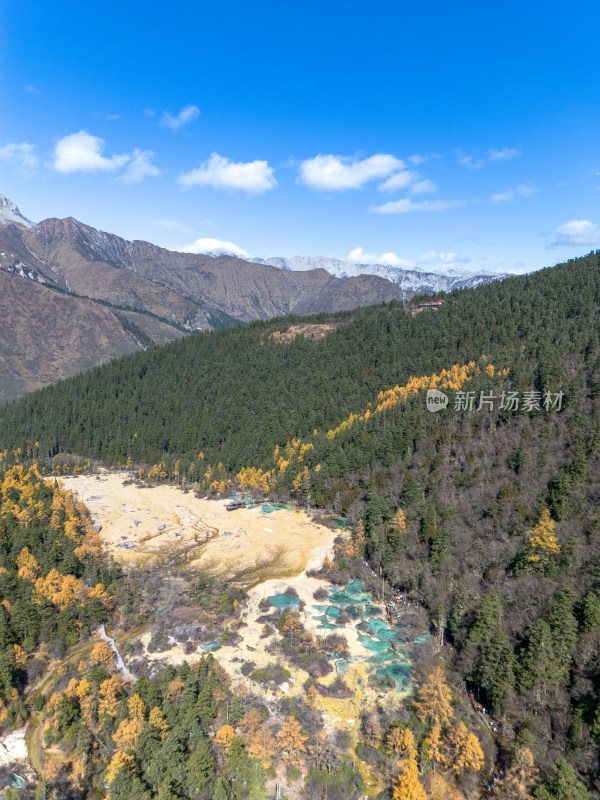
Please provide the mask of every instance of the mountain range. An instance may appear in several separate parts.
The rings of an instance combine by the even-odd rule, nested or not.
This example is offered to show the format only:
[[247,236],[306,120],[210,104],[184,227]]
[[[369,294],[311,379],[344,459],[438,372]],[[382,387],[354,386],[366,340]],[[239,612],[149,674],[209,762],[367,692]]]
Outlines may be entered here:
[[426,293],[449,292],[456,289],[474,288],[482,284],[509,277],[510,273],[477,273],[462,269],[451,269],[436,271],[427,271],[417,267],[407,268],[378,264],[355,263],[325,256],[296,256],[287,258],[281,257],[272,257],[265,259],[256,258],[250,259],[255,262],[274,266],[284,270],[300,271],[318,269],[324,269],[332,275],[344,279],[364,275],[374,275],[387,279],[407,292],[418,293]]
[[24,217],[13,202],[0,196],[0,400],[14,397],[118,356],[178,338],[188,333],[294,313],[301,314],[343,310],[402,298],[400,288],[379,276],[361,275],[346,281],[331,275],[323,269],[295,272],[226,256],[216,257],[170,251],[143,241],[131,241],[97,230],[74,219],[48,219],[36,224]]
[[144,241],[130,241],[94,228],[71,217],[64,219],[49,218],[36,224],[23,215],[15,203],[0,194],[0,401],[13,398],[116,357],[180,338],[189,333],[291,314],[303,315],[344,310],[406,298],[406,293],[436,292],[475,286],[502,276],[433,273],[382,266],[357,265],[329,258],[295,257],[245,260],[228,255],[197,254],[171,251]]

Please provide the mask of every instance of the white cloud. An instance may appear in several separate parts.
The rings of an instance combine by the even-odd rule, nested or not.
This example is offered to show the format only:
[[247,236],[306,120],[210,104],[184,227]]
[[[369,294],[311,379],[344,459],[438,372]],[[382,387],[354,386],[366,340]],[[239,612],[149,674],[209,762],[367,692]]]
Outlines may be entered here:
[[201,254],[206,254],[214,256],[225,255],[233,255],[241,258],[245,258],[249,256],[247,252],[235,244],[231,242],[208,237],[199,238],[192,243],[184,247],[179,249],[179,252]]
[[572,220],[559,227],[553,232],[555,237],[549,246],[589,245],[597,244],[600,240],[600,227],[588,220]]
[[520,148],[510,148],[506,147],[501,150],[490,149],[487,151],[488,159],[489,161],[504,160],[510,160],[520,156],[521,152]]
[[154,155],[153,151],[143,151],[139,149],[135,149],[129,163],[126,172],[117,179],[127,183],[139,183],[146,177],[152,177],[160,175],[160,169],[150,162]]
[[80,172],[111,171],[118,169],[131,160],[128,154],[115,155],[110,158],[104,157],[105,142],[100,138],[89,134],[86,130],[81,131],[67,136],[58,141],[54,151],[54,160],[53,167],[56,171],[64,173]]
[[413,184],[410,189],[411,194],[419,194],[432,193],[436,191],[438,187],[429,179],[424,179]]
[[465,201],[447,201],[439,200],[414,202],[411,198],[405,198],[400,200],[386,203],[380,206],[374,206],[370,208],[370,213],[385,214],[403,214],[415,211],[440,211],[459,207],[465,205]]
[[321,154],[313,158],[303,161],[300,166],[298,181],[317,191],[343,191],[360,188],[371,181],[386,178],[396,172],[405,170],[405,165],[403,161],[389,154],[379,154],[363,159],[330,154],[325,155]]
[[379,191],[388,192],[392,192],[409,187],[416,179],[418,177],[418,173],[408,170],[402,170],[393,174],[378,186]]
[[417,263],[431,267],[442,267],[449,268],[454,267],[460,264],[468,263],[471,259],[468,257],[459,255],[452,252],[437,252],[433,250],[430,250],[420,256]]
[[510,201],[518,197],[528,197],[534,195],[538,190],[534,187],[524,184],[513,188],[508,188],[503,192],[492,194],[491,199],[492,202],[499,203]]
[[384,253],[380,255],[373,253],[365,253],[361,247],[357,247],[348,254],[348,260],[354,263],[371,265],[375,264],[387,266],[410,268],[414,267],[413,262],[399,258],[395,253],[391,252]]
[[512,148],[506,147],[500,150],[488,149],[485,157],[481,158],[477,158],[473,156],[466,156],[459,158],[459,163],[472,169],[479,169],[488,163],[496,161],[501,161],[510,160],[520,156],[522,151],[518,148]]
[[39,160],[34,151],[36,146],[24,142],[22,143],[10,143],[0,147],[0,161],[13,165],[18,173],[26,177],[32,175],[38,165]]
[[33,95],[41,95],[42,93],[39,89],[32,85],[26,85],[25,87],[25,91]]
[[423,163],[429,159],[429,156],[426,156],[417,154],[413,154],[407,158],[410,163],[417,166]]
[[161,118],[161,125],[169,128],[174,131],[176,131],[197,119],[201,113],[200,109],[194,105],[188,105],[181,109],[181,111],[175,116],[165,110]]
[[274,170],[269,165],[267,161],[256,160],[251,162],[234,162],[214,152],[208,160],[198,168],[179,176],[178,181],[185,189],[194,186],[212,186],[218,189],[245,191],[248,195],[258,195],[272,189],[278,184],[274,176]]

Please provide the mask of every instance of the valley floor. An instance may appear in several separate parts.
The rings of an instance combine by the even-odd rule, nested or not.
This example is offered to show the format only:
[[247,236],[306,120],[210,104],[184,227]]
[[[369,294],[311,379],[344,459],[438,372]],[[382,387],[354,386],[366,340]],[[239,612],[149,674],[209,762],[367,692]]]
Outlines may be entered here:
[[126,565],[145,566],[185,566],[219,575],[244,586],[253,585],[264,580],[297,576],[305,570],[319,567],[332,547],[337,532],[313,521],[309,515],[292,507],[283,507],[266,504],[230,512],[226,510],[226,501],[198,498],[191,491],[186,493],[168,484],[147,489],[125,479],[127,475],[115,473],[102,473],[98,475],[67,477],[60,480],[64,488],[72,490],[87,507],[95,524],[101,527],[101,537],[108,552],[118,561]]

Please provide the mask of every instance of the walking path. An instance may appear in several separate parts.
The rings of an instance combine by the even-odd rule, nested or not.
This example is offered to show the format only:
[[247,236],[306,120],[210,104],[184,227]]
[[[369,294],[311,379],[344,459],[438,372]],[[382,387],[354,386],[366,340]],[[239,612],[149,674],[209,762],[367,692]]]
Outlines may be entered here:
[[125,680],[135,683],[137,682],[137,677],[128,669],[118,648],[113,638],[109,637],[106,633],[104,624],[99,627],[98,632],[99,638],[107,643],[115,654],[115,663],[118,671]]

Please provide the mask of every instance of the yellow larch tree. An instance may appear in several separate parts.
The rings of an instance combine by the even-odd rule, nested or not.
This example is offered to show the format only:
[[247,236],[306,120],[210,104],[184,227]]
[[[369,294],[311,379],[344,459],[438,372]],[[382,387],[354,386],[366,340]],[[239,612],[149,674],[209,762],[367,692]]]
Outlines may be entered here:
[[160,708],[154,707],[150,712],[148,720],[149,725],[157,731],[161,739],[165,739],[168,734],[169,726],[167,722],[164,718]]
[[129,698],[127,702],[128,708],[128,713],[130,718],[144,720],[146,711],[146,707],[140,696],[136,693]]
[[440,722],[434,722],[432,726],[429,734],[423,742],[421,748],[422,761],[429,762],[434,772],[438,766],[444,766],[446,763],[446,758],[442,741]]
[[406,529],[406,518],[404,513],[401,508],[398,508],[391,520],[390,526],[394,532],[405,533]]
[[304,732],[299,721],[292,717],[284,722],[276,738],[281,754],[283,760],[289,766],[293,766],[300,767],[303,763],[306,750],[305,743],[308,737]]
[[143,729],[143,721],[137,717],[122,720],[113,736],[113,738],[119,750],[126,752],[133,749],[137,740]]
[[310,478],[308,467],[305,465],[303,470],[297,474],[292,483],[292,494],[298,494],[302,489],[308,485]]
[[452,692],[446,681],[444,671],[439,664],[428,671],[418,688],[415,710],[418,717],[422,722],[430,721],[433,723],[437,722],[441,726],[448,725],[454,716],[452,705]]
[[113,718],[117,715],[121,696],[122,696],[124,684],[122,679],[114,674],[111,678],[107,679],[100,684],[100,698],[98,710],[100,715],[106,715]]
[[245,739],[248,734],[255,734],[263,723],[263,718],[259,711],[255,708],[251,708],[245,713],[240,722],[239,726]]
[[386,748],[391,755],[405,759],[416,759],[417,752],[414,735],[410,729],[397,726],[393,726],[386,737]]
[[530,750],[526,747],[522,747],[517,750],[513,758],[513,763],[497,787],[497,796],[502,800],[532,800],[532,790],[538,778],[538,771],[534,764],[533,756]]
[[484,762],[484,756],[478,739],[473,733],[469,732],[464,722],[461,720],[452,730],[449,737],[451,744],[453,756],[452,761],[452,771],[458,776],[469,770],[474,771],[480,771]]
[[108,595],[103,584],[98,582],[89,592],[89,599],[99,599],[107,608],[111,603],[112,598]]
[[538,771],[533,760],[533,755],[531,751],[528,747],[520,747],[513,757],[513,762],[503,778],[498,785],[497,789],[498,797],[502,800],[532,800],[532,790],[538,779]]
[[94,695],[89,694],[83,698],[80,698],[80,703],[81,713],[86,725],[90,730],[95,731],[97,726],[98,700]]
[[90,664],[93,668],[100,666],[104,666],[109,667],[113,665],[114,661],[114,654],[108,643],[104,641],[100,641],[93,645],[89,658]]
[[113,783],[116,776],[123,767],[127,768],[133,763],[133,755],[120,751],[116,751],[111,760],[108,766],[106,775],[107,782],[109,786]]
[[278,746],[270,728],[265,722],[260,727],[253,732],[248,734],[245,740],[247,750],[249,757],[259,759],[262,763],[264,767],[268,769],[272,764],[273,758],[277,752]]
[[551,518],[549,509],[545,508],[537,524],[533,527],[530,533],[527,545],[526,559],[529,570],[543,570],[552,556],[560,553],[561,549],[556,537],[555,530],[555,523]]
[[226,754],[229,750],[230,745],[235,737],[235,732],[232,726],[228,724],[224,724],[217,732],[215,738],[215,743],[219,749],[223,751]]
[[427,800],[427,795],[424,788],[419,779],[419,773],[417,763],[414,757],[403,761],[400,766],[400,770],[395,783],[392,796],[394,800]]
[[27,654],[19,644],[13,644],[14,655],[15,659],[15,666],[19,669],[23,669],[26,667],[28,658]]
[[27,546],[24,546],[16,560],[16,564],[18,569],[18,577],[22,579],[34,582],[39,574],[40,570],[39,564]]
[[87,696],[89,695],[92,689],[92,685],[90,681],[85,678],[83,678],[77,685],[75,689],[75,694],[80,702]]
[[306,703],[310,708],[314,709],[318,707],[321,696],[319,692],[313,684],[307,690],[304,699]]

